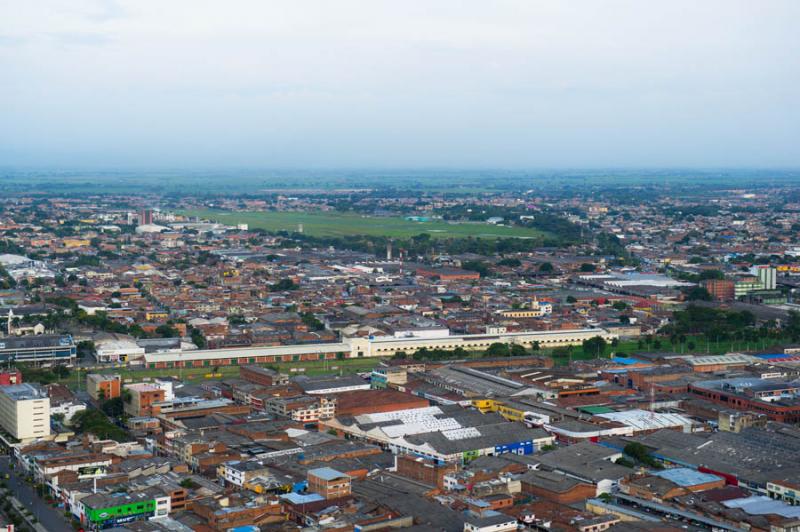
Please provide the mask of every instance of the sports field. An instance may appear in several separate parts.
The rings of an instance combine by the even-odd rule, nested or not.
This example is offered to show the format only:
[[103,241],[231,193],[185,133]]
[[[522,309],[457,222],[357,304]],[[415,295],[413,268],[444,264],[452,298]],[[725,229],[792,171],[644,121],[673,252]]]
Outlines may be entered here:
[[408,220],[402,217],[380,217],[334,212],[315,213],[266,211],[262,212],[233,212],[210,210],[186,210],[179,213],[186,216],[194,216],[228,225],[247,224],[250,229],[258,228],[273,232],[282,231],[296,232],[301,223],[305,234],[320,237],[339,237],[355,235],[381,236],[399,238],[407,238],[424,233],[430,234],[433,238],[461,238],[465,237],[484,238],[541,238],[547,234],[531,228],[499,226],[485,223],[450,223],[442,220],[420,221]]

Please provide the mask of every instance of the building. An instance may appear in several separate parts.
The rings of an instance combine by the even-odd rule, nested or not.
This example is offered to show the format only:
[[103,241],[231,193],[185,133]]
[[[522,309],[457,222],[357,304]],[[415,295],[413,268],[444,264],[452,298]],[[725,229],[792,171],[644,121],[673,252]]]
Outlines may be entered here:
[[351,491],[351,477],[347,475],[329,467],[324,467],[309,470],[307,474],[308,486],[308,491],[319,494],[326,499],[333,499],[350,495]]
[[540,318],[552,314],[552,303],[534,300],[528,308],[510,309],[505,309],[497,311],[498,314],[504,318]]
[[455,268],[439,267],[441,268],[418,267],[416,270],[416,275],[431,279],[438,279],[442,281],[464,281],[479,280],[480,276],[479,272]]
[[6,371],[0,372],[0,386],[5,386],[18,384],[22,384],[23,378],[21,371],[17,370],[8,370]]
[[775,267],[764,265],[756,266],[751,271],[758,279],[762,286],[762,290],[775,290],[777,287],[777,270]]
[[425,457],[441,462],[465,462],[481,456],[491,456],[509,453],[521,455],[529,455],[554,442],[555,437],[538,428],[527,428],[523,425],[506,421],[499,415],[494,413],[482,414],[476,411],[467,410],[457,405],[405,409],[397,411],[372,413],[339,417],[322,422],[320,430],[331,429],[350,438],[374,443],[396,454],[409,454]]
[[87,391],[94,401],[101,401],[116,398],[121,396],[121,391],[122,381],[120,375],[102,374],[87,374]]
[[73,364],[77,356],[77,349],[72,337],[68,335],[26,335],[28,336],[0,338],[0,363],[14,362],[39,364],[46,363]]
[[217,477],[223,481],[225,485],[232,485],[241,488],[254,479],[258,477],[265,477],[271,475],[268,468],[262,463],[254,460],[250,461],[241,461],[235,460],[222,463],[217,468]]
[[701,282],[701,286],[706,289],[715,300],[724,301],[730,301],[734,299],[735,295],[735,283],[733,280],[725,279],[708,279]]
[[330,376],[310,377],[302,376],[295,379],[295,383],[303,389],[304,393],[311,395],[328,395],[361,390],[366,391],[370,390],[371,386],[370,382],[356,375],[350,375],[346,376]]
[[0,387],[0,426],[13,437],[22,441],[50,436],[50,399],[42,389],[37,386],[29,384],[20,384]]
[[98,362],[103,363],[110,363],[140,361],[146,351],[144,347],[140,347],[134,338],[127,335],[112,333],[103,333],[96,336],[94,340],[95,346],[95,357]]
[[800,506],[800,482],[781,481],[775,480],[775,481],[767,483],[767,490],[769,497],[783,501],[793,506]]
[[264,401],[264,406],[266,411],[271,414],[292,419],[294,421],[311,424],[330,419],[335,415],[337,398],[320,396],[313,397],[304,395],[290,397],[275,397],[269,398]]
[[448,463],[442,464],[430,459],[409,455],[395,455],[395,469],[398,475],[432,486],[440,488],[444,487],[444,477],[449,474],[455,474],[458,470],[458,465],[454,463]]
[[469,351],[487,350],[494,343],[515,343],[530,349],[535,343],[544,348],[574,345],[580,345],[586,340],[599,336],[609,342],[619,337],[601,328],[580,329],[483,334],[453,335],[430,338],[422,337],[405,338],[385,337],[349,338],[339,343],[283,345],[279,346],[182,351],[178,353],[145,353],[144,358],[147,369],[166,369],[188,367],[206,367],[211,368],[220,366],[264,364],[280,362],[296,362],[368,357],[390,357],[399,352],[411,354],[421,349],[436,349],[453,350],[459,347]]
[[154,222],[153,209],[141,209],[138,214],[138,225],[152,225]]
[[758,277],[752,276],[742,276],[736,280],[734,287],[734,294],[737,299],[743,297],[752,292],[764,289],[763,283]]
[[482,516],[468,517],[463,528],[464,532],[506,532],[519,530],[516,517],[511,516],[496,512],[491,512]]
[[699,381],[688,385],[689,392],[703,398],[731,409],[750,412],[764,415],[771,420],[785,423],[795,423],[800,422],[800,382],[789,382],[778,379],[740,378]]
[[164,402],[166,394],[164,389],[156,385],[144,383],[125,385],[125,389],[129,391],[132,399],[124,402],[124,408],[125,412],[134,417],[149,416],[153,415],[152,407],[154,403]]
[[354,358],[379,356],[390,357],[400,352],[410,355],[421,349],[435,349],[452,350],[460,348],[470,351],[479,351],[488,349],[493,343],[519,344],[529,349],[536,343],[542,348],[548,348],[573,345],[580,345],[586,340],[597,337],[610,341],[619,337],[603,329],[588,328],[564,330],[515,332],[509,333],[454,335],[436,338],[398,338],[386,337],[364,338],[353,338],[349,340],[351,348],[350,356]]
[[338,393],[336,397],[337,401],[336,411],[338,415],[358,415],[373,412],[388,412],[413,408],[424,408],[430,406],[429,401],[418,396],[389,389],[381,390],[362,390]]
[[91,494],[79,500],[77,506],[78,518],[83,525],[100,529],[112,527],[135,521],[168,516],[170,509],[170,497],[155,489],[151,488],[143,491],[131,493],[119,492],[111,494],[101,493]]
[[239,370],[240,374],[240,378],[252,383],[267,386],[286,385],[288,382],[288,376],[271,369],[254,365],[249,365],[245,366],[241,366]]
[[596,489],[593,484],[579,480],[564,474],[549,471],[529,470],[520,477],[522,489],[524,493],[565,505],[581,502],[596,495]]

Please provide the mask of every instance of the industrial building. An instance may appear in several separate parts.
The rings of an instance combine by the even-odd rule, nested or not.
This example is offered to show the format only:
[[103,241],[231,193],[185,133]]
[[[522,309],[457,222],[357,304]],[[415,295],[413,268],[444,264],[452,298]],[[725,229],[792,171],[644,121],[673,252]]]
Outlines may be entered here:
[[529,428],[507,421],[498,414],[484,414],[457,406],[434,406],[430,407],[338,417],[321,423],[320,430],[334,430],[350,438],[378,444],[396,454],[412,454],[429,458],[441,462],[453,462],[468,461],[481,456],[490,456],[508,453],[523,455],[535,453],[544,446],[552,444],[555,438],[541,429]]
[[398,338],[390,337],[350,338],[338,343],[302,344],[262,347],[183,351],[179,353],[144,353],[145,366],[152,369],[188,367],[209,367],[235,365],[309,361],[367,357],[391,357],[400,352],[411,354],[421,349],[437,349],[452,350],[459,348],[469,351],[481,351],[496,343],[518,344],[530,349],[535,343],[544,348],[572,345],[580,345],[584,341],[598,336],[610,342],[618,336],[603,329],[588,328],[551,331],[538,331],[492,334],[453,335],[433,338]]
[[71,364],[75,361],[77,354],[77,349],[72,337],[68,335],[29,335],[25,336],[0,338],[0,363],[14,362],[38,364],[49,363]]

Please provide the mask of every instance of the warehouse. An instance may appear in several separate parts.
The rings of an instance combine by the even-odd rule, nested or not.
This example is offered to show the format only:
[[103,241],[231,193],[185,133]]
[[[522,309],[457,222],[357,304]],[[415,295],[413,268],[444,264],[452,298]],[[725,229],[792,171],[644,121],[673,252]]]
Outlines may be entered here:
[[570,345],[581,345],[583,341],[599,336],[609,341],[618,337],[602,329],[589,329],[525,332],[500,334],[456,335],[433,338],[350,338],[338,343],[285,345],[277,346],[184,351],[179,353],[145,353],[144,358],[146,367],[152,369],[188,367],[210,367],[245,364],[311,361],[367,357],[390,357],[399,352],[412,353],[423,348],[452,350],[458,348],[470,351],[481,351],[496,343],[514,343],[530,348],[534,343],[547,348]]

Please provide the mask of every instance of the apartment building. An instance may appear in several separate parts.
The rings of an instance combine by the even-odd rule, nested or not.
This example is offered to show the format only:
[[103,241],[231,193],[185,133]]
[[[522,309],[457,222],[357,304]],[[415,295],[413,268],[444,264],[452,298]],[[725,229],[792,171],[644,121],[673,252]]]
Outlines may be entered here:
[[120,397],[121,393],[121,385],[122,381],[120,375],[100,374],[87,374],[87,391],[92,399],[99,401]]
[[42,389],[34,385],[25,383],[21,384],[0,387],[0,426],[13,437],[22,441],[50,436],[50,399]]
[[309,470],[307,474],[308,486],[308,491],[322,495],[326,500],[345,496],[351,494],[351,477],[332,468],[328,467],[323,467]]

